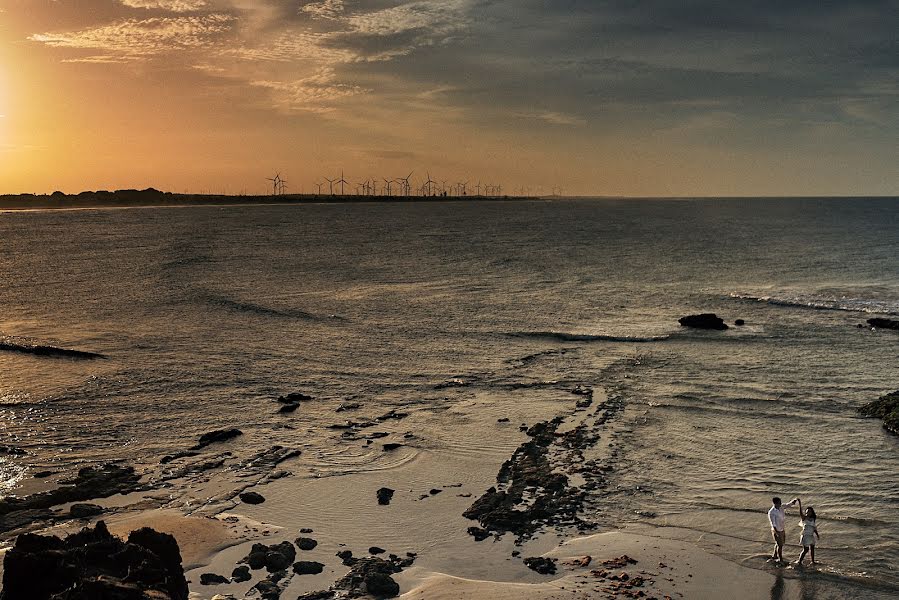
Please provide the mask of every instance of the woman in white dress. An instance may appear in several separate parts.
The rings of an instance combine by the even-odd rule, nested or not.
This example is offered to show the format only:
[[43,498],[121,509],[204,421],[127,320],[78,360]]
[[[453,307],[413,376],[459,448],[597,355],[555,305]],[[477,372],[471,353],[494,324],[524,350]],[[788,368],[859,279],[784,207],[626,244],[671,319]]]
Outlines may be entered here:
[[798,560],[797,564],[801,566],[806,555],[810,551],[812,564],[817,564],[815,558],[815,548],[817,539],[820,537],[816,526],[816,514],[813,507],[809,507],[804,511],[802,507],[801,501],[799,501],[799,511],[802,519],[799,524],[802,529],[800,544],[803,548]]

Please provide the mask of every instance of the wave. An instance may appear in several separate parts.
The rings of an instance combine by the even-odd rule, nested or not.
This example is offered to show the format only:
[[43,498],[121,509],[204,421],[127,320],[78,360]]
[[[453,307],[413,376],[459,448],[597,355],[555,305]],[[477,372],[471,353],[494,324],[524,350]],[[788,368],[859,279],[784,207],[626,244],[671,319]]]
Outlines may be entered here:
[[798,295],[794,296],[786,295],[782,296],[745,294],[734,292],[728,295],[734,299],[752,302],[764,303],[769,305],[781,307],[817,310],[869,313],[874,314],[899,315],[899,301],[893,300],[882,300],[867,298],[809,296]]
[[537,331],[535,332],[514,332],[507,335],[512,337],[527,338],[552,339],[569,342],[589,342],[598,341],[613,342],[636,343],[646,343],[663,341],[669,339],[670,335],[646,336],[638,336],[595,334],[581,334],[564,332],[546,331]]
[[25,341],[14,340],[7,338],[5,339],[0,339],[0,351],[14,352],[49,357],[62,357],[83,360],[106,359],[105,355],[98,353],[65,348],[50,345],[38,344]]
[[255,303],[232,299],[224,296],[208,295],[203,298],[208,303],[223,309],[239,312],[255,314],[263,316],[314,321],[333,320],[346,320],[336,315],[330,315],[324,316],[293,308],[276,308]]

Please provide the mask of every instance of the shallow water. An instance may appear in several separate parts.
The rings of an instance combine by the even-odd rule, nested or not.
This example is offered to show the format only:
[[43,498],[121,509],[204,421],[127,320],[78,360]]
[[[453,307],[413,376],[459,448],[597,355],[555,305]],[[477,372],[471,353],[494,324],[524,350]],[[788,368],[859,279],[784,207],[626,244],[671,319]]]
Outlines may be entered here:
[[[0,352],[0,443],[26,451],[22,456],[0,456],[0,477],[7,491],[23,493],[37,485],[31,474],[113,459],[138,464],[154,479],[164,474],[158,458],[188,447],[204,431],[237,424],[246,434],[237,452],[247,456],[276,444],[301,445],[316,475],[391,467],[398,458],[349,444],[326,425],[355,416],[333,413],[340,401],[360,402],[367,417],[397,406],[437,411],[484,393],[504,394],[517,385],[547,381],[615,388],[629,401],[611,495],[592,498],[588,511],[601,523],[651,525],[700,539],[713,551],[752,564],[769,548],[765,515],[771,495],[800,496],[819,512],[820,557],[828,571],[897,586],[899,558],[899,439],[854,414],[856,407],[899,387],[899,333],[855,328],[873,314],[899,314],[899,201],[894,199],[579,201],[218,207],[0,213],[0,336],[105,354],[106,359],[86,360]],[[748,324],[722,333],[683,331],[676,318],[705,310]],[[321,399],[291,417],[276,414],[273,398],[300,389]],[[615,360],[638,357],[626,371],[606,369]],[[462,378],[464,387],[435,390],[436,383]],[[460,441],[455,451],[475,454],[479,448]]]

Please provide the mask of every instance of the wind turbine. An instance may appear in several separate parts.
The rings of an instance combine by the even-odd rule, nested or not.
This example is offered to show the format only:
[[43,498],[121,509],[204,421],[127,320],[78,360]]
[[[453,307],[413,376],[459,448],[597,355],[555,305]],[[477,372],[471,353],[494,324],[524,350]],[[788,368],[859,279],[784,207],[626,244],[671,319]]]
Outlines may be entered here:
[[325,177],[325,179],[329,184],[329,191],[330,195],[333,195],[333,183],[337,180],[335,180]]
[[479,180],[476,186],[476,195],[479,196],[481,195],[481,183]]
[[404,195],[409,196],[411,192],[410,179],[414,171],[410,172],[408,176],[404,178],[401,178],[397,181],[402,181],[403,185]]
[[317,186],[317,194],[320,195],[321,195],[321,190],[323,183],[321,182],[317,182],[313,185]]
[[334,183],[339,183],[341,186],[341,190],[340,195],[343,196],[344,194],[344,184],[350,183],[345,180],[343,171],[342,170],[340,180],[338,180]]
[[394,180],[390,180],[384,179],[382,178],[386,185],[386,193],[387,197],[392,195],[391,188],[393,182],[394,184]]
[[272,195],[278,195],[280,188],[281,181],[280,174],[281,173],[277,173],[274,178],[266,178],[267,180],[272,182],[273,186],[273,191]]
[[430,177],[429,172],[426,172],[427,176],[427,180],[424,184],[427,188],[427,194],[428,196],[432,195],[431,190],[431,184],[436,184],[437,182],[430,179]]
[[462,196],[466,196],[467,194],[467,186],[469,182],[470,181],[466,181],[464,182],[460,182],[458,183],[459,195]]

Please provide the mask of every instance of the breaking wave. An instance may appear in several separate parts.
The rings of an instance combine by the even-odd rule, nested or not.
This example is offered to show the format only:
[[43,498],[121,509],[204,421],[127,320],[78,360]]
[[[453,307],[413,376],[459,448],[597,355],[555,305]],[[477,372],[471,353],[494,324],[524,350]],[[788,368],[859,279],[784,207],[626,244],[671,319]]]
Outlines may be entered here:
[[508,335],[512,337],[527,338],[550,339],[569,342],[595,342],[599,341],[610,342],[635,343],[646,343],[663,341],[668,339],[670,335],[644,336],[612,335],[600,334],[581,334],[565,332],[543,331],[537,331],[535,332],[514,332]]
[[869,313],[876,314],[899,315],[899,301],[867,298],[802,295],[759,295],[745,294],[733,292],[730,297],[742,301],[763,303],[774,306],[805,309]]

